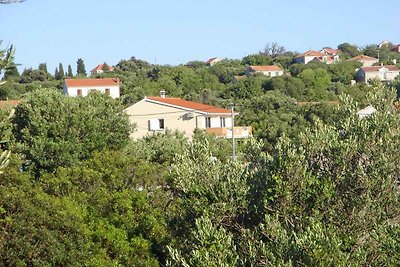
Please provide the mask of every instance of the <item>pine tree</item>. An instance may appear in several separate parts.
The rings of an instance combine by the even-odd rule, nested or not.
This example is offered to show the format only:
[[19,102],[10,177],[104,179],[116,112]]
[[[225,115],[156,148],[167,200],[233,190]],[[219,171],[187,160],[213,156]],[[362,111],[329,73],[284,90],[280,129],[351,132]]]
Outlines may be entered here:
[[55,70],[54,77],[56,80],[57,80],[61,79],[59,77],[59,71],[57,66]]
[[68,68],[67,77],[73,77],[74,76],[73,73],[71,65],[68,65]]
[[77,61],[77,75],[86,76],[87,74],[85,68],[84,62],[83,59],[79,58]]
[[59,73],[58,71],[59,76],[59,80],[64,79],[65,75],[64,77],[64,71],[62,63],[59,63],[59,69],[58,67]]

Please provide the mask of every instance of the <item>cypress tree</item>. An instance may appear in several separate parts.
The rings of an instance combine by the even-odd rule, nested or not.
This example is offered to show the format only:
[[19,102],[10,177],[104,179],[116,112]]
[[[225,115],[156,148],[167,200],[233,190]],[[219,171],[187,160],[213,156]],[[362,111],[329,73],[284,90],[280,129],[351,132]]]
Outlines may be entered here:
[[59,80],[64,79],[64,71],[62,63],[59,63],[59,69],[58,67],[59,73],[58,71],[59,76]]
[[60,79],[59,75],[59,71],[57,66],[55,70],[54,77],[57,81],[58,80]]
[[77,61],[77,75],[86,76],[87,74],[85,68],[84,62],[83,59],[79,58]]
[[71,65],[68,65],[68,71],[67,76],[69,77],[73,77],[74,76],[73,73]]

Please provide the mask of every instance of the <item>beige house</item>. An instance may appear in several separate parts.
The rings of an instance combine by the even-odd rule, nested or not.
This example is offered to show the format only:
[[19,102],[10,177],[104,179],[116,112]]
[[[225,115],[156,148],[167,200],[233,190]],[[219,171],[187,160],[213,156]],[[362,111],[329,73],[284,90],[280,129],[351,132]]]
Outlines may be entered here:
[[103,93],[112,97],[113,98],[120,98],[120,80],[117,78],[100,78],[98,79],[65,79],[63,89],[65,94],[69,96],[88,96],[89,92],[96,91]]
[[[220,137],[232,138],[232,115],[231,110],[185,100],[178,98],[174,98],[161,96],[159,97],[147,97],[131,106],[125,109],[131,123],[136,125],[136,130],[131,135],[132,139],[140,138],[152,133],[163,132],[166,130],[177,130],[183,132],[186,137],[191,138],[195,129],[204,129],[210,133]],[[243,138],[251,136],[251,127],[234,127],[234,138]],[[237,115],[236,111],[233,115]]]
[[362,63],[363,65],[363,67],[367,67],[372,66],[380,61],[379,60],[379,59],[372,57],[364,55],[360,55],[355,57],[354,57],[348,60],[349,61],[357,61]]
[[265,75],[272,77],[280,76],[284,74],[284,70],[280,68],[281,67],[274,65],[270,65],[272,66],[249,66],[245,72],[245,75],[248,76],[259,73]]
[[216,57],[212,58],[211,58],[206,61],[205,60],[206,65],[212,66],[219,62],[221,62],[223,59]]
[[323,53],[319,51],[309,50],[295,57],[294,60],[295,63],[306,64],[312,61],[317,61],[329,64],[335,63],[339,61],[339,56],[340,55],[336,54],[333,55],[328,53],[334,53],[334,49],[326,50],[326,49],[322,51],[325,53]]
[[360,68],[357,72],[357,80],[360,82],[367,82],[371,79],[378,79],[382,81],[393,81],[400,73],[400,68],[394,65],[384,65],[382,66],[372,66],[364,67]]

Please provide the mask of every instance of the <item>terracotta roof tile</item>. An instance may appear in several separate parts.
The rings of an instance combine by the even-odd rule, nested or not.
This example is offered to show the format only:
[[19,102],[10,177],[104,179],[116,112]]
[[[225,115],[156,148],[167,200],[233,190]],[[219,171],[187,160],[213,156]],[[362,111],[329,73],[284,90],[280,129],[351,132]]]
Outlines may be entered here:
[[249,68],[255,71],[282,71],[282,70],[279,66],[273,65],[269,65],[271,66],[250,66]]
[[365,73],[366,72],[378,72],[381,68],[385,68],[389,70],[390,71],[400,71],[400,68],[395,65],[384,65],[382,66],[370,66],[360,68],[363,69]]
[[[91,72],[95,72],[101,70],[105,69],[104,68],[104,64],[101,64],[97,65],[93,70],[92,68]],[[112,66],[108,66],[108,70],[111,71],[115,70],[114,69]]]
[[305,52],[304,53],[297,56],[295,57],[297,58],[301,57],[310,56],[321,57],[326,56],[326,55],[318,51],[310,50],[309,50]]
[[100,86],[113,86],[121,84],[118,78],[103,78],[101,79],[65,79],[65,83],[67,86],[68,87],[81,87]]
[[231,111],[227,109],[217,107],[204,104],[196,102],[189,101],[178,98],[164,97],[160,97],[150,96],[152,97],[147,97],[147,99],[159,102],[166,104],[184,108],[189,109],[191,109],[207,113],[226,113],[230,114]]
[[322,49],[324,50],[331,55],[335,55],[338,54],[340,50],[337,49],[327,48]]
[[350,61],[354,61],[352,60],[357,61],[380,61],[376,58],[364,55],[360,55],[355,57],[354,57],[350,59],[348,60]]

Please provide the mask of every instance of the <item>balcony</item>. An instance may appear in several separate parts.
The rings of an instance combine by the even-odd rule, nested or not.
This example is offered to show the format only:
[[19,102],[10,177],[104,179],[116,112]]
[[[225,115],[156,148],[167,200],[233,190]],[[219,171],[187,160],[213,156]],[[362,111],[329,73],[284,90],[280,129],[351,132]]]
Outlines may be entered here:
[[[206,128],[206,132],[210,134],[217,136],[215,137],[228,138],[232,138],[232,128],[230,127],[222,127],[218,128]],[[251,136],[252,136],[252,127],[250,126],[245,126],[241,127],[237,126],[239,127],[234,127],[234,138],[247,138]]]

